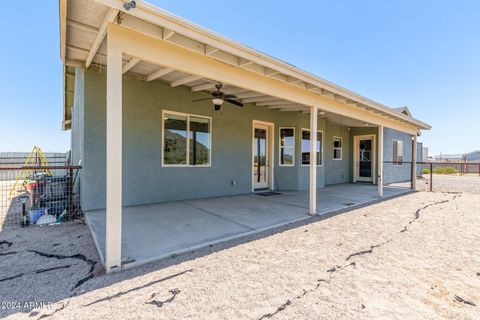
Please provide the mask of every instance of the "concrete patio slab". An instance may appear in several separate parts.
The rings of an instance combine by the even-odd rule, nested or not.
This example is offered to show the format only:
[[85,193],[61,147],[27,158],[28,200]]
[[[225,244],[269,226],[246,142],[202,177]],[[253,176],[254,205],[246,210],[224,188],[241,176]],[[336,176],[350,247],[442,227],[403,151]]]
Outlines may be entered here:
[[[311,218],[308,214],[308,191],[300,192],[283,192],[277,195],[264,197],[257,194],[249,194],[192,200],[124,207],[122,223],[122,254],[123,268],[144,263],[225,241]],[[377,186],[366,184],[341,184],[319,189],[317,195],[317,210],[320,215],[332,214],[349,210],[395,196],[410,192],[410,189],[385,187],[383,199],[378,198]],[[105,209],[85,212],[86,219],[91,231],[103,263],[105,254]]]

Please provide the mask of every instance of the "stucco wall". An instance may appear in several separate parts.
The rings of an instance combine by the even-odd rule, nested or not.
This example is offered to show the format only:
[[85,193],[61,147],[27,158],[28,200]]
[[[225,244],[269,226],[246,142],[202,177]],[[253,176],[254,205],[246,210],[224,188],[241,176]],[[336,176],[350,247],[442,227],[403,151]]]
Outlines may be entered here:
[[[384,128],[384,146],[383,150],[384,166],[383,174],[384,178],[384,184],[388,184],[396,182],[403,182],[412,180],[411,179],[412,145],[412,135],[401,132],[388,128]],[[393,140],[399,140],[403,141],[404,147],[403,153],[404,157],[404,163],[400,165],[390,163],[393,159]]]
[[[141,81],[129,76],[125,76],[123,87],[123,205],[131,205],[176,200],[245,193],[251,192],[252,188],[251,167],[252,139],[252,123],[253,119],[274,123],[275,145],[274,155],[275,173],[275,187],[281,190],[295,190],[308,188],[308,167],[301,167],[300,162],[300,128],[309,126],[309,114],[275,111],[250,105],[240,108],[226,104],[220,112],[213,112],[210,102],[192,104],[191,101],[206,96],[193,92],[184,87],[173,88],[158,81],[148,82]],[[84,136],[84,173],[82,182],[85,187],[83,191],[84,210],[103,208],[105,204],[105,175],[106,105],[105,101],[106,83],[105,74],[92,71],[85,71]],[[212,152],[211,167],[169,168],[161,168],[161,125],[163,109],[212,117]],[[296,148],[295,167],[278,167],[278,131],[280,126],[295,126]],[[319,188],[324,185],[323,169],[319,167],[317,180]],[[350,174],[345,166],[342,181],[347,182]],[[344,152],[344,162],[349,161],[348,144]],[[232,180],[237,181],[236,186],[232,185]]]
[[[325,137],[324,141],[325,153],[324,152],[325,160],[325,185],[352,182],[352,169],[351,146],[351,139],[350,132],[347,127],[328,122],[325,127]],[[342,145],[342,160],[333,160],[333,140],[334,136],[343,138]]]

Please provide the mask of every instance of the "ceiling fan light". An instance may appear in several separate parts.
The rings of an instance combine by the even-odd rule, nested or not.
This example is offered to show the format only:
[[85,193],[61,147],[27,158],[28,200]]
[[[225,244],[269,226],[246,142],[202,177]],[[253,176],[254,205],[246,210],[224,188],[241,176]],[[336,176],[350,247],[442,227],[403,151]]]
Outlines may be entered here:
[[219,98],[213,98],[212,101],[214,105],[219,105],[221,106],[223,104],[224,100]]

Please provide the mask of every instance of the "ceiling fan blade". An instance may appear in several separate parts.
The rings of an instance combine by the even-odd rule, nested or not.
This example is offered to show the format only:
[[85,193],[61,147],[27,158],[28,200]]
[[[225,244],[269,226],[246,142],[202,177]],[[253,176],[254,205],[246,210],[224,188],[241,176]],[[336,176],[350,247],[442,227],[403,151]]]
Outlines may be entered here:
[[243,103],[240,102],[235,100],[229,99],[225,99],[225,101],[240,107],[243,107]]
[[211,98],[203,98],[201,99],[194,100],[191,102],[197,102],[202,101],[211,100]]
[[225,94],[227,95],[224,95],[224,99],[238,99],[237,96],[229,94]]

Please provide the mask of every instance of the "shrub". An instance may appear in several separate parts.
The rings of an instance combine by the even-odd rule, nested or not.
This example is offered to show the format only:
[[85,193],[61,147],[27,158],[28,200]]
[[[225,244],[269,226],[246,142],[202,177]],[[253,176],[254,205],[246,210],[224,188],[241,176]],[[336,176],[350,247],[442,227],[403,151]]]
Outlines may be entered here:
[[433,169],[433,173],[440,174],[454,174],[459,172],[453,167],[438,167]]
[[430,173],[430,169],[428,168],[423,168],[422,171],[423,174],[429,174]]

